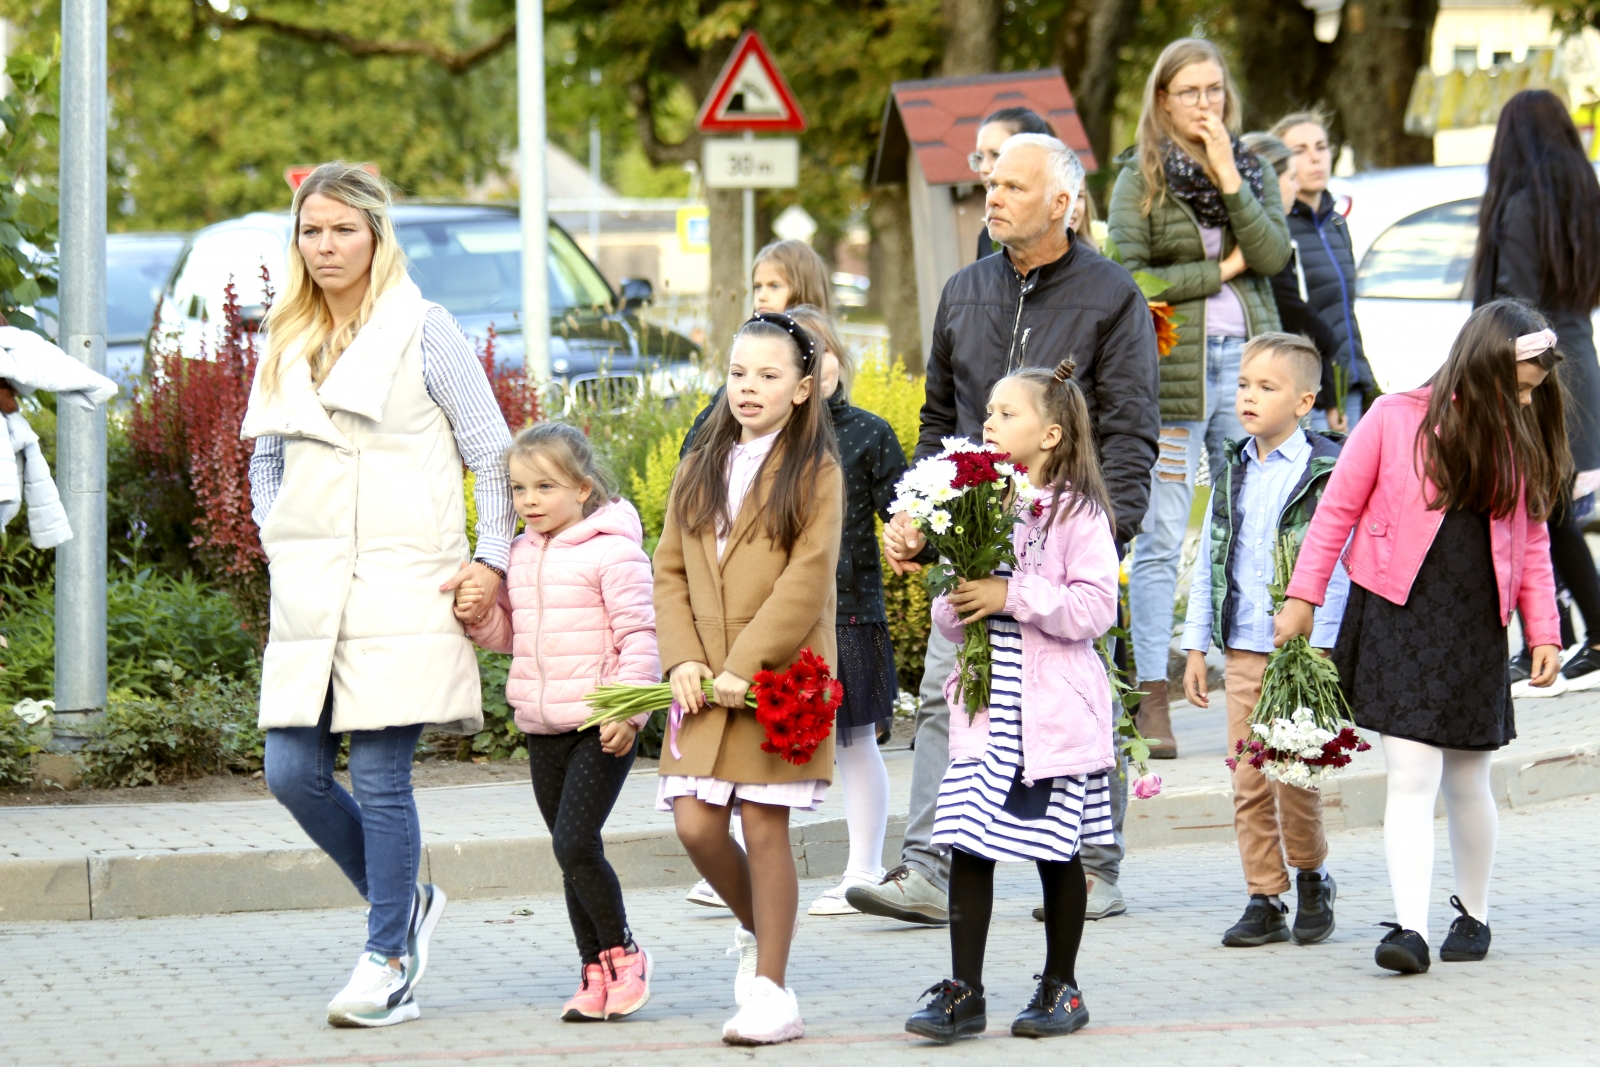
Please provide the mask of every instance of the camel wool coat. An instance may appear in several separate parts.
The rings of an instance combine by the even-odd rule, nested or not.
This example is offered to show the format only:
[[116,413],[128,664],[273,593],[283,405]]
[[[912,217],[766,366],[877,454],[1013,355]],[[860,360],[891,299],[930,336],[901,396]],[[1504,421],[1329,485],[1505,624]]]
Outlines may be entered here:
[[468,557],[461,459],[449,420],[426,390],[421,352],[422,323],[430,305],[408,278],[378,297],[372,314],[321,384],[315,386],[307,361],[287,352],[278,389],[268,392],[256,376],[241,433],[244,438],[279,434],[285,441],[282,486],[259,531],[270,577],[270,630],[263,660],[259,727],[316,727],[332,683],[334,733],[426,723],[469,735],[482,728],[481,691],[474,649],[452,611],[453,594],[439,590]]
[[[704,662],[716,676],[725,670],[747,680],[763,669],[786,670],[808,646],[838,673],[835,621],[836,571],[841,539],[843,484],[838,463],[827,459],[817,477],[811,517],[804,534],[787,553],[768,537],[761,521],[774,476],[770,465],[780,453],[775,450],[742,504],[719,562],[715,529],[687,536],[675,520],[671,500],[654,559],[654,598],[660,659],[664,675],[684,662]],[[807,764],[794,765],[760,749],[766,735],[750,708],[728,709],[713,705],[686,715],[677,736],[680,759],[664,744],[659,774],[712,777],[740,784],[832,779],[834,737],[830,733]]]

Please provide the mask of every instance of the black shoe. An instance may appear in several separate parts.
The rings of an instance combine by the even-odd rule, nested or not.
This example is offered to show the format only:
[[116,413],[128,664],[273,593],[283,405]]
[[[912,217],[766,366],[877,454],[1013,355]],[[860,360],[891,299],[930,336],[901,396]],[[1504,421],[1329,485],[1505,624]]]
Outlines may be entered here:
[[1222,939],[1222,945],[1230,947],[1252,947],[1290,940],[1291,935],[1284,917],[1288,911],[1287,905],[1274,905],[1265,896],[1253,895],[1240,920],[1226,931]]
[[1578,685],[1568,685],[1568,690],[1577,690],[1586,689],[1600,682],[1600,654],[1600,650],[1587,645],[1570,659],[1566,663],[1561,670],[1561,676],[1569,682],[1582,682]]
[[1382,923],[1378,925],[1390,927],[1390,932],[1384,936],[1375,952],[1375,961],[1379,967],[1405,974],[1427,973],[1431,964],[1426,940],[1415,931],[1405,929],[1396,923]]
[[1089,1014],[1079,990],[1051,976],[1034,975],[1040,982],[1030,1003],[1015,1019],[1011,1028],[1012,1036],[1036,1038],[1067,1035],[1083,1027],[1089,1020]]
[[1513,657],[1508,666],[1508,685],[1529,680],[1531,676],[1532,663],[1530,654],[1525,651]]
[[1035,921],[1042,922],[1046,920],[1045,912],[1043,907],[1037,907],[1032,910],[1032,917]]
[[984,997],[963,981],[951,979],[939,982],[921,995],[934,995],[929,1004],[910,1017],[905,1024],[906,1031],[942,1043],[949,1043],[960,1037],[975,1035],[986,1030],[986,1007]]
[[1326,940],[1336,928],[1333,907],[1337,891],[1336,883],[1331,874],[1323,877],[1314,872],[1302,872],[1297,875],[1297,906],[1291,933],[1294,941],[1301,945],[1310,945]]
[[1460,914],[1452,923],[1439,954],[1441,961],[1448,962],[1480,961],[1485,958],[1490,945],[1491,935],[1489,926],[1470,916],[1457,896],[1452,895],[1450,902]]

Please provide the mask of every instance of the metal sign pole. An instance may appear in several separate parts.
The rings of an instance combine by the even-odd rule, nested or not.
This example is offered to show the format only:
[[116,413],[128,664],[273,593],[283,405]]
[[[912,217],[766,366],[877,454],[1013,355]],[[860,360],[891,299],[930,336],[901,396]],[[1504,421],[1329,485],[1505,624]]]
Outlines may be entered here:
[[542,389],[551,380],[548,269],[548,221],[546,191],[546,136],[543,13],[542,0],[516,0],[517,27],[518,121],[521,181],[520,194],[520,217],[523,247],[522,268],[522,315],[525,369],[529,379]]
[[[755,192],[753,188],[745,188],[743,192],[742,205],[742,225],[745,308],[747,312],[753,310],[753,283],[752,276],[755,253]],[[746,130],[743,135],[745,141],[754,141],[754,133]]]
[[[60,336],[64,350],[99,373],[105,371],[106,95],[106,0],[63,0],[62,11],[60,178]],[[58,484],[73,537],[57,549],[55,687],[57,740],[69,748],[81,743],[83,729],[105,706],[107,690],[106,615],[107,610],[106,473],[106,417],[103,407],[88,412],[68,402],[58,409]]]

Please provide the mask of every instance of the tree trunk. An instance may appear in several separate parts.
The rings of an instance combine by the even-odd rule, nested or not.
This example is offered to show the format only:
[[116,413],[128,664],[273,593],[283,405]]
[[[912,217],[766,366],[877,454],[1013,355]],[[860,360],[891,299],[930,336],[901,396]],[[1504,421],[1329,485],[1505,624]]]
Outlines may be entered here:
[[872,190],[871,221],[876,245],[872,289],[885,315],[890,335],[890,353],[901,357],[910,373],[921,374],[924,369],[923,350],[913,252],[909,203],[905,184],[879,186]]
[[1237,75],[1243,99],[1243,129],[1264,131],[1285,114],[1321,103],[1334,51],[1317,40],[1314,33],[1315,14],[1296,0],[1234,0],[1232,7],[1237,38]]
[[1407,135],[1403,127],[1405,109],[1416,72],[1427,60],[1431,28],[1438,9],[1438,0],[1346,0],[1339,36],[1333,45],[1334,61],[1326,89],[1337,107],[1343,129],[1356,154],[1356,165],[1362,169],[1432,163],[1432,139]]
[[1076,83],[1071,83],[1076,99],[1076,106],[1100,166],[1100,173],[1109,175],[1111,159],[1111,126],[1118,90],[1119,52],[1132,35],[1140,7],[1140,0],[1093,0],[1093,8],[1089,17],[1086,60]]
[[998,0],[941,0],[945,24],[945,47],[941,70],[942,77],[955,77],[993,72],[998,66],[1001,5]]
[[741,323],[748,317],[742,229],[742,189],[707,189],[706,193],[709,210],[710,260],[709,327],[704,351],[709,366],[720,367],[725,363],[731,341]]

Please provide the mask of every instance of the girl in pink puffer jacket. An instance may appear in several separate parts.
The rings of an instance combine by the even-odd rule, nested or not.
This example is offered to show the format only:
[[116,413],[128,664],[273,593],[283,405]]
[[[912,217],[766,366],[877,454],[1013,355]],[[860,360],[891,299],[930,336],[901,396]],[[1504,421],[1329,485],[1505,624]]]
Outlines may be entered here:
[[[487,618],[467,631],[485,649],[514,655],[506,690],[518,727],[524,732],[534,793],[562,871],[569,915],[582,959],[582,984],[561,1015],[567,1021],[614,1019],[636,1012],[649,999],[650,955],[635,944],[628,927],[618,878],[604,855],[601,832],[633,762],[635,737],[645,718],[580,731],[590,711],[584,700],[600,684],[660,682],[650,562],[642,549],[642,527],[635,508],[615,495],[583,432],[562,423],[536,424],[518,435],[507,455],[514,504],[527,529],[513,542],[506,579]],[[477,612],[482,590],[465,583],[458,592],[456,615],[465,622]]]

